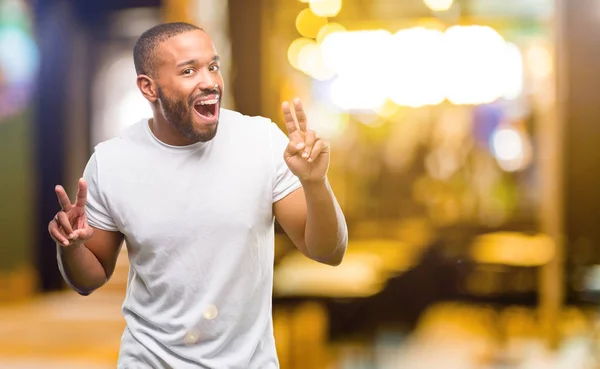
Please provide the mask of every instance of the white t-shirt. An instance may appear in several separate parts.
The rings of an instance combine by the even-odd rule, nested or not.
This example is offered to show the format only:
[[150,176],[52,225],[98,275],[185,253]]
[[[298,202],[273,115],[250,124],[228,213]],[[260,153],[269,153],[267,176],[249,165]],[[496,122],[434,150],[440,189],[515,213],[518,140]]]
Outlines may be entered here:
[[222,108],[217,134],[213,140],[184,147],[167,146],[153,135],[146,119],[126,129],[121,136],[99,144],[89,161],[84,174],[89,186],[87,210],[89,224],[100,229],[122,232],[125,236],[131,265],[126,296],[122,309],[127,325],[122,338],[118,369],[163,368],[267,369],[279,367],[273,335],[272,316],[272,285],[274,254],[274,217],[271,205],[302,186],[297,177],[290,172],[283,159],[283,152],[290,139],[273,123],[263,117],[249,117]]

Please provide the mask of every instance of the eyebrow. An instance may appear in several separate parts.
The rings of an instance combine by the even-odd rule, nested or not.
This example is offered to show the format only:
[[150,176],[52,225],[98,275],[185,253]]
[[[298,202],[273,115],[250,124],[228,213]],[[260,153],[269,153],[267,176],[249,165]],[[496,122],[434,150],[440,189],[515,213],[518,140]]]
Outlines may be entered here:
[[[179,68],[190,65],[198,64],[198,60],[194,59],[190,59],[179,63],[176,65],[176,68]],[[215,55],[211,60],[211,62],[216,62],[220,61],[220,57],[217,55]]]

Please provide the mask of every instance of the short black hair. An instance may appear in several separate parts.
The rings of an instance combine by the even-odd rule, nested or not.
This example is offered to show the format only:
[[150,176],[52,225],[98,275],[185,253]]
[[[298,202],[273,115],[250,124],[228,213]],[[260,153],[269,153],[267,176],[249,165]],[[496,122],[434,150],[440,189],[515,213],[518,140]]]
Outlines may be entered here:
[[159,44],[170,38],[189,31],[202,30],[201,28],[191,24],[183,22],[173,22],[169,23],[165,23],[154,26],[143,33],[135,44],[133,54],[135,68],[137,75],[145,74],[148,75],[152,75],[156,67],[154,51]]

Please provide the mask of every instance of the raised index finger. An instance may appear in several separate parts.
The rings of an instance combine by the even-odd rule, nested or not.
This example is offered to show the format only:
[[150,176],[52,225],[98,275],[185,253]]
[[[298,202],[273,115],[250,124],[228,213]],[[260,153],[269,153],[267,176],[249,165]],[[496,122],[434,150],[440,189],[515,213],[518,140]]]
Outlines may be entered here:
[[286,128],[288,132],[290,135],[298,129],[296,123],[295,119],[291,111],[290,104],[286,101],[282,103],[282,109],[284,117]]
[[58,184],[55,188],[56,196],[57,194],[58,201],[63,211],[67,212],[71,210],[72,206],[70,200],[63,187],[59,185]]
[[79,181],[78,185],[78,189],[76,202],[76,206],[83,207],[85,206],[87,199],[87,192],[88,186],[87,188],[87,183],[82,177]]

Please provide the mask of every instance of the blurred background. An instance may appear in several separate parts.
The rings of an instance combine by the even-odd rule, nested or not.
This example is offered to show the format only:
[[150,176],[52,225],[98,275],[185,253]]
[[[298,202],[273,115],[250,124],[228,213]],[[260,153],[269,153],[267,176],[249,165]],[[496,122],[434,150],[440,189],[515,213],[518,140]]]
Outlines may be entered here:
[[57,269],[54,245],[47,234],[47,225],[58,209],[53,187],[60,182],[73,197],[77,181],[95,145],[152,112],[136,88],[131,48],[143,31],[163,21],[187,21],[202,26],[212,37],[221,56],[226,87],[223,106],[251,115],[265,115],[281,125],[280,102],[299,95],[307,108],[310,125],[333,144],[330,180],[347,218],[351,240],[345,261],[337,269],[317,264],[299,255],[283,233],[277,232],[273,316],[281,369],[401,369],[600,368],[600,249],[600,170],[594,169],[600,156],[600,72],[600,0],[37,0],[0,0],[0,368],[114,368],[124,323],[119,310],[125,293],[128,263],[125,249],[110,284],[86,298],[67,289]]

